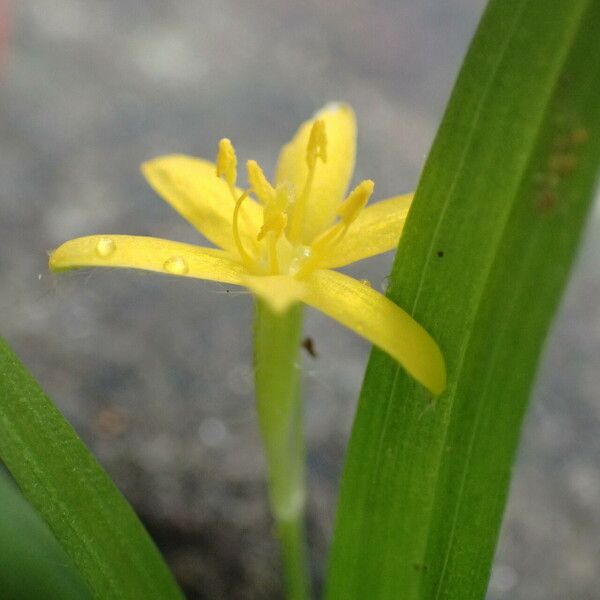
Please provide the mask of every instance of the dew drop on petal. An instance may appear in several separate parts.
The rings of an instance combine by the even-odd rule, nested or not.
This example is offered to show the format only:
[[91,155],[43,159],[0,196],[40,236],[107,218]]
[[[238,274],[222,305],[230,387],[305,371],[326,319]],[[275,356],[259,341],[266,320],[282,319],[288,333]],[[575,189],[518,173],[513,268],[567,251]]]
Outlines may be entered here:
[[293,275],[295,275],[298,271],[301,265],[301,261],[297,258],[293,258],[290,262],[290,264],[288,268],[288,274]]
[[99,239],[96,245],[95,250],[97,255],[102,258],[106,258],[113,254],[116,249],[115,241],[109,238],[104,237]]
[[163,265],[164,270],[169,273],[175,275],[183,275],[188,273],[189,268],[187,263],[182,257],[176,256],[177,257],[172,257],[166,260]]
[[288,270],[288,274],[295,275],[300,269],[306,260],[310,258],[312,254],[312,250],[310,246],[298,246],[295,248],[294,257],[291,259]]

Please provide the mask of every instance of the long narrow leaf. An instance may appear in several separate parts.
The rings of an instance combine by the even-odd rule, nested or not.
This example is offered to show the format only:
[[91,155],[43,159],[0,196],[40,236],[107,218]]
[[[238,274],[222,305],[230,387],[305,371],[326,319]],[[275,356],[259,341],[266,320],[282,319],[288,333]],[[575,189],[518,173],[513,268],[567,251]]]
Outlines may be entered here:
[[90,598],[87,588],[81,579],[68,558],[43,521],[22,496],[3,468],[0,467],[0,547],[0,583],[1,597],[13,600],[31,600],[35,598],[44,598],[44,600],[86,600]]
[[384,354],[374,350],[369,364],[349,448],[341,492],[327,590],[329,599],[470,600],[484,596],[510,479],[511,466],[541,347],[567,278],[591,199],[600,155],[600,0],[491,0],[467,56],[423,174],[394,265],[389,296],[416,317],[441,344],[449,369],[449,387],[443,396],[433,399]]
[[156,548],[129,505],[69,425],[32,378],[4,341],[0,340],[0,457],[12,474],[24,495],[44,519],[88,585],[94,598],[105,600],[182,599],[181,594]]

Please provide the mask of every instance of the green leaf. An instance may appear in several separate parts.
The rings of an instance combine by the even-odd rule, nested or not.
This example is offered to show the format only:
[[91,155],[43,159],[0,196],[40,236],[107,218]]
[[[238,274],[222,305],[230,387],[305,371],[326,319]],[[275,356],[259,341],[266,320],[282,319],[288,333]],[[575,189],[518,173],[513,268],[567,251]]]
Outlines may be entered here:
[[600,157],[600,0],[494,0],[489,4],[464,64],[421,179],[394,265],[389,295],[429,330],[442,347],[449,371],[448,389],[441,397],[431,397],[382,352],[374,351],[370,360],[350,442],[343,480],[330,564],[327,597],[333,599],[470,600],[484,597],[510,479],[511,467],[542,344],[564,287],[591,200]]
[[41,518],[31,507],[19,492],[4,470],[0,467],[0,531],[0,587],[3,597],[12,600],[30,600],[41,597],[45,600],[86,600],[90,598],[87,588],[76,572],[72,564]]
[[153,599],[162,600],[181,599],[182,595],[153,543],[132,509],[70,426],[32,378],[4,341],[0,340],[0,457],[15,479],[24,495],[43,518],[89,587],[94,598],[105,600],[120,599],[126,600]]

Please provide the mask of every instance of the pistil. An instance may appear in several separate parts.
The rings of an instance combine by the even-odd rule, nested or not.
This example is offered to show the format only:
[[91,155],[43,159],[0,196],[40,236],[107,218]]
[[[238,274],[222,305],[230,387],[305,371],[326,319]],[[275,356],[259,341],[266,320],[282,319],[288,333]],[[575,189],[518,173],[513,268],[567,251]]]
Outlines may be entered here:
[[277,187],[273,192],[268,194],[263,209],[263,225],[257,237],[258,241],[267,236],[267,257],[270,274],[279,274],[280,270],[279,258],[277,252],[277,246],[279,238],[284,231],[288,221],[287,213],[286,213],[289,203],[289,191],[287,185],[283,184]]

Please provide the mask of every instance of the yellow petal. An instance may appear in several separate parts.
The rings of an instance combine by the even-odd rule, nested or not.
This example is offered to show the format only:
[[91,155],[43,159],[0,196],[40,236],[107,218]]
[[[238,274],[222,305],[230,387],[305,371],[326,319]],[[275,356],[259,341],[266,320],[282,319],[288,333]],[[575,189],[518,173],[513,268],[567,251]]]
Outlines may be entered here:
[[414,194],[407,194],[380,201],[367,207],[361,211],[358,217],[350,226],[344,237],[325,254],[321,263],[324,268],[337,268],[396,248],[398,244],[412,200]]
[[304,302],[316,308],[354,331],[388,353],[401,364],[408,373],[434,394],[440,394],[446,387],[446,373],[444,359],[438,346],[428,333],[408,314],[384,296],[367,285],[340,273],[326,270],[320,270],[313,273],[304,280],[305,287],[302,296]]
[[261,276],[253,276],[249,275],[243,278],[242,284],[249,288],[254,294],[269,304],[270,307],[274,312],[281,313],[285,312],[291,305],[301,300],[304,293],[305,287],[304,282],[297,280],[292,277],[285,275]]
[[[235,202],[227,183],[216,176],[216,165],[209,161],[185,155],[167,155],[142,163],[141,170],[148,182],[154,190],[209,240],[221,248],[237,253],[232,233],[232,219]],[[262,211],[258,204],[248,198],[244,203],[242,214],[239,223],[239,231],[245,247],[250,251],[256,244],[256,236],[262,224]],[[236,189],[237,197],[243,192]]]
[[82,267],[113,267],[141,269],[166,274],[197,278],[239,285],[246,272],[245,268],[223,251],[155,238],[123,235],[94,235],[68,241],[51,253],[48,264],[53,272]]
[[307,207],[303,239],[306,244],[333,223],[338,206],[344,197],[354,169],[356,141],[356,125],[354,113],[349,105],[336,103],[326,106],[310,120],[301,125],[291,142],[284,146],[279,157],[276,173],[276,184],[287,183],[292,185],[297,195],[302,192],[308,173],[308,167],[306,161],[306,152],[312,126],[316,119],[324,120],[327,140],[327,162],[317,161],[314,179],[309,198],[310,203]]

